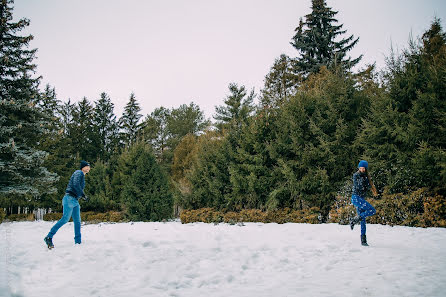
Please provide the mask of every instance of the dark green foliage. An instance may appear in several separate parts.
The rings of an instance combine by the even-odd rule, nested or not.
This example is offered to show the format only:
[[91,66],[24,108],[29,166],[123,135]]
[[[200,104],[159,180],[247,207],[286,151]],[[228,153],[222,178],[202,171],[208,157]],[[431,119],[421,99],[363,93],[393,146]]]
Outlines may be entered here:
[[352,59],[346,55],[357,43],[360,38],[354,39],[353,35],[344,39],[340,39],[347,31],[342,29],[343,25],[335,25],[338,21],[335,18],[337,12],[328,7],[325,0],[312,0],[312,12],[305,16],[305,20],[301,19],[299,25],[296,29],[296,33],[293,38],[292,45],[298,51],[300,56],[295,59],[295,72],[306,77],[310,74],[314,74],[319,72],[322,66],[332,69],[341,67],[346,70],[350,70],[354,66],[361,60],[362,56]]
[[128,151],[124,152],[121,156],[119,164],[119,169],[118,173],[120,177],[120,197],[123,209],[131,220],[153,221],[165,219],[169,219],[172,215],[173,209],[173,199],[169,189],[167,177],[156,162],[150,147],[142,142],[139,142],[130,147]]

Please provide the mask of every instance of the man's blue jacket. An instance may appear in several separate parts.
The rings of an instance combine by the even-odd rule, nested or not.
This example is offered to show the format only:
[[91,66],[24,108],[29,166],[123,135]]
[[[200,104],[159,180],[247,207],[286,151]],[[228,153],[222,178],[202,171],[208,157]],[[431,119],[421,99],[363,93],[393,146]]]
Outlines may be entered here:
[[84,173],[80,170],[76,170],[72,175],[69,181],[66,189],[66,193],[75,198],[78,199],[83,196],[84,196],[84,192],[83,192],[85,185],[85,178]]

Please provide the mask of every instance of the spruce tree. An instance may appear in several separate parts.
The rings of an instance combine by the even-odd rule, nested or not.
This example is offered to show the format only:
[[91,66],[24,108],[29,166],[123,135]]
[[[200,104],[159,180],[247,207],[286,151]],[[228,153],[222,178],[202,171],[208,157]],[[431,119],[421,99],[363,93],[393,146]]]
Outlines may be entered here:
[[[33,77],[36,66],[33,62],[35,57],[36,49],[29,50],[28,47],[33,35],[21,36],[17,33],[29,26],[29,20],[23,18],[17,22],[12,22],[13,1],[1,0],[0,5],[0,134],[0,195],[4,198],[2,204],[29,203],[29,198],[35,198],[45,193],[54,191],[53,184],[57,179],[55,174],[51,173],[42,165],[48,154],[38,148],[40,142],[49,118],[45,115],[37,105],[39,97],[38,88],[40,77]],[[21,197],[26,197],[27,201],[16,201]]]
[[130,146],[135,143],[138,137],[138,133],[140,132],[140,126],[139,121],[142,116],[139,112],[141,111],[139,104],[136,100],[134,93],[131,93],[129,101],[125,107],[124,112],[122,116],[119,121],[119,125],[122,131],[123,130],[122,134],[122,138],[125,146]]
[[342,39],[347,30],[342,30],[343,25],[337,25],[338,21],[335,17],[337,12],[328,7],[325,0],[312,0],[311,13],[305,16],[305,20],[300,19],[299,26],[295,29],[296,33],[293,37],[292,46],[298,51],[299,55],[295,60],[295,72],[305,77],[313,73],[318,73],[321,67],[325,66],[330,69],[341,65],[345,70],[349,70],[357,64],[361,59],[362,55],[357,58],[347,57],[347,53],[357,44],[359,38],[354,39],[353,35]]
[[118,132],[118,126],[116,116],[113,111],[114,106],[109,97],[106,93],[101,93],[99,100],[95,102],[95,106],[93,114],[93,124],[97,137],[93,142],[98,144],[99,149],[98,156],[101,160],[107,162],[117,146],[118,146],[119,137]]

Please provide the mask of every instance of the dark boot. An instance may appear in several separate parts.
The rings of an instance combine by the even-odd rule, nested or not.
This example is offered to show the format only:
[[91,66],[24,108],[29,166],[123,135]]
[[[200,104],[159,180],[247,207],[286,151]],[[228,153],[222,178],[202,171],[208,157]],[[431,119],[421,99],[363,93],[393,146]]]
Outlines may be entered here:
[[367,242],[366,235],[361,235],[361,242],[362,246],[369,246]]
[[51,238],[47,236],[47,237],[44,238],[44,240],[47,245],[48,249],[50,249],[54,248],[54,245],[52,241],[52,238]]
[[353,230],[355,225],[361,221],[361,217],[359,215],[351,219],[350,220],[350,224],[351,230]]

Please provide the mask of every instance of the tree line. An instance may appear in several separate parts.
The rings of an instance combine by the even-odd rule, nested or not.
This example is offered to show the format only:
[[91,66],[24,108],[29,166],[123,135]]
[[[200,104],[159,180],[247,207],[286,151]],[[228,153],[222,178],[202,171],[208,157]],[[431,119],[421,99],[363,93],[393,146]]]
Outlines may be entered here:
[[43,91],[39,90],[39,77],[35,77],[34,50],[28,49],[32,36],[21,36],[16,33],[30,24],[28,20],[12,21],[12,1],[3,0],[1,6],[0,99],[0,206],[13,212],[18,207],[58,209],[68,180],[81,159],[91,161],[92,169],[87,178],[86,192],[91,200],[82,205],[83,210],[103,211],[121,210],[132,220],[159,220],[169,218],[184,209],[213,208],[222,211],[237,211],[245,209],[275,210],[283,208],[302,210],[317,207],[325,220],[338,195],[349,195],[352,175],[359,159],[367,159],[377,187],[382,195],[398,193],[408,194],[422,187],[444,197],[446,188],[446,122],[446,36],[438,19],[434,19],[429,29],[400,53],[391,53],[383,70],[376,70],[373,64],[357,70],[361,57],[347,56],[360,39],[347,35],[335,17],[337,13],[322,0],[312,0],[311,13],[301,18],[290,43],[296,50],[296,57],[282,55],[276,59],[265,77],[263,89],[258,94],[237,83],[231,83],[222,105],[216,107],[213,121],[207,120],[198,105],[192,103],[169,109],[160,106],[144,118],[135,94],[131,93],[121,118],[117,118],[111,98],[105,92],[92,102],[85,98],[75,104],[58,100],[55,87],[47,86]]

